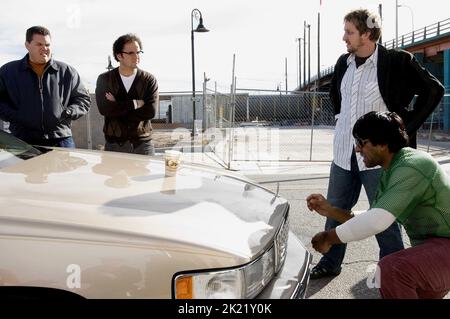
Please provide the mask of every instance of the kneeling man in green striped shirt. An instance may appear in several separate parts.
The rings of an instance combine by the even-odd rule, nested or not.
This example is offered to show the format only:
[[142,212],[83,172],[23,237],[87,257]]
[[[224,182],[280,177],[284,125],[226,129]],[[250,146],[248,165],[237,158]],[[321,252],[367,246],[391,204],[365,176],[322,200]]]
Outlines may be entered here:
[[375,199],[368,211],[355,215],[351,212],[334,207],[320,194],[311,194],[307,199],[308,208],[323,216],[332,218],[343,223],[334,229],[316,234],[312,239],[313,248],[322,253],[326,253],[332,245],[360,240],[381,232],[387,228],[396,220],[403,225],[410,239],[412,247],[385,256],[378,264],[378,274],[380,291],[382,298],[443,298],[450,290],[450,179],[435,160],[429,154],[407,147],[408,139],[403,122],[397,114],[392,112],[370,112],[361,117],[354,126],[355,150],[361,154],[367,167],[381,166],[383,170]]

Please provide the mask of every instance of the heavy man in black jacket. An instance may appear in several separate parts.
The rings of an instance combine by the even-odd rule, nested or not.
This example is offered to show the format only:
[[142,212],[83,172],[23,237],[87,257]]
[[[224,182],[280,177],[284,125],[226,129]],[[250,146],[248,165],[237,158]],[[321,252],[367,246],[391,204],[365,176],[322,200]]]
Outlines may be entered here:
[[154,148],[152,142],[152,129],[150,120],[154,117],[158,104],[158,85],[155,77],[151,74],[138,68],[140,56],[143,52],[141,40],[135,34],[127,34],[118,38],[113,45],[114,58],[120,63],[119,67],[100,75],[97,80],[96,93],[96,100],[100,112],[105,118],[103,130],[106,138],[105,150],[150,155],[154,155]]
[[13,135],[29,143],[48,146],[71,147],[75,146],[72,138],[71,121],[79,118],[88,112],[90,107],[90,96],[81,82],[80,76],[74,68],[62,62],[53,60],[51,53],[51,38],[49,30],[41,26],[34,26],[27,30],[25,43],[28,53],[22,60],[9,62],[0,68],[0,119],[10,123],[9,129]]
[[[346,43],[348,53],[341,56],[336,64],[330,90],[330,94],[334,107],[336,122],[334,139],[333,162],[331,166],[327,198],[333,206],[350,211],[358,199],[363,184],[370,204],[374,199],[381,168],[366,168],[360,154],[356,154],[351,132],[356,120],[363,115],[372,111],[387,111],[396,112],[404,121],[412,146],[416,145],[416,132],[439,103],[444,93],[444,88],[438,80],[420,65],[413,55],[403,50],[388,50],[377,43],[381,33],[377,16],[364,9],[349,12],[344,19],[344,34],[343,39]],[[328,276],[334,276],[340,273],[346,247],[343,243],[332,247],[312,270],[310,278],[316,279]],[[376,236],[380,249],[380,258],[404,248],[398,223],[394,223],[387,229]],[[340,223],[328,217],[324,230],[335,228]],[[417,97],[411,110],[408,106],[416,95]]]

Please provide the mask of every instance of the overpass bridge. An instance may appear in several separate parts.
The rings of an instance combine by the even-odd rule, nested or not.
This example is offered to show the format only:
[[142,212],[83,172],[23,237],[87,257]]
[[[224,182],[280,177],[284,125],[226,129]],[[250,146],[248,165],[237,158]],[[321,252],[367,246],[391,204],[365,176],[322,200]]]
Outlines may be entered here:
[[[450,93],[450,18],[449,18],[400,36],[397,39],[399,48],[407,51],[413,53],[420,63],[443,83],[446,89],[446,93]],[[320,71],[320,77],[316,75],[312,77],[310,82],[303,83],[296,91],[315,91],[328,92],[330,87],[331,79],[334,72],[334,66],[329,67]],[[440,105],[433,114],[433,124],[436,120],[439,128],[449,132],[450,130],[450,98],[446,95]],[[396,38],[382,44],[388,49],[392,49],[396,47]]]

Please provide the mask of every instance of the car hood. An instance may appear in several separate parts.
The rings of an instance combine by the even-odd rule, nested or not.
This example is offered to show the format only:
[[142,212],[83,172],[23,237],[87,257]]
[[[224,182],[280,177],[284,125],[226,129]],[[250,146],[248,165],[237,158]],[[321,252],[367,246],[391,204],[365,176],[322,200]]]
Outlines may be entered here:
[[[21,162],[0,170],[0,217],[4,233],[14,234],[20,226],[22,234],[28,232],[23,229],[31,229],[28,235],[55,237],[70,240],[98,240],[112,242],[129,243],[136,240],[145,243],[176,243],[210,249],[220,252],[239,256],[247,260],[252,258],[273,241],[274,236],[288,208],[287,202],[269,191],[237,177],[209,167],[183,164],[176,177],[165,177],[163,160],[152,157],[119,153],[61,149],[55,149],[47,153]],[[32,223],[33,227],[23,227]]]

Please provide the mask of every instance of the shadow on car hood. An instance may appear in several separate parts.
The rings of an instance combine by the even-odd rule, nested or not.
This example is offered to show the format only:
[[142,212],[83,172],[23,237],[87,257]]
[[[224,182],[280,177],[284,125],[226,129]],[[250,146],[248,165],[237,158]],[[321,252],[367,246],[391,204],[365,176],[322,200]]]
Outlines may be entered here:
[[0,170],[0,204],[3,208],[0,217],[18,223],[22,222],[52,225],[44,228],[47,236],[54,232],[63,237],[90,240],[94,231],[99,236],[105,232],[105,240],[125,242],[134,237],[156,239],[160,242],[179,242],[233,254],[247,259],[252,258],[273,241],[273,237],[281,222],[288,206],[285,200],[262,188],[213,168],[183,164],[176,177],[164,177],[164,161],[145,156],[108,152],[100,152],[80,150],[56,149],[47,153]]

